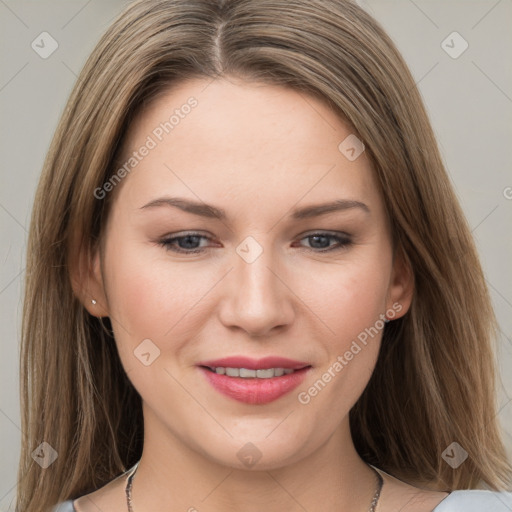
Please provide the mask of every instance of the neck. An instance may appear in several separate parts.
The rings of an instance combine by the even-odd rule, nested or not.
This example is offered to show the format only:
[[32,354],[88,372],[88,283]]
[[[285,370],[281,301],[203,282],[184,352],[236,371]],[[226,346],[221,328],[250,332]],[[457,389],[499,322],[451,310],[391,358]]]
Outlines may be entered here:
[[[355,450],[350,434],[348,416],[342,423],[339,428],[322,446],[314,447],[303,457],[288,463],[262,456],[259,462],[250,468],[240,468],[240,461],[236,458],[231,465],[222,463],[184,443],[145,408],[145,436],[143,453],[132,485],[133,512],[146,512],[150,510],[185,510],[191,512],[225,512],[238,511],[251,512],[312,511],[332,512],[341,510],[368,511],[376,490],[376,474],[359,456]],[[300,453],[309,451],[299,446]]]

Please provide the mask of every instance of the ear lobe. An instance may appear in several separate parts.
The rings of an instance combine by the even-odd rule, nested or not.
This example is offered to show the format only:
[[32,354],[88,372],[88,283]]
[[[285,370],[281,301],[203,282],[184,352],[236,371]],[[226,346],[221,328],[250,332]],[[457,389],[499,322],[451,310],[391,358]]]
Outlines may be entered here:
[[[405,315],[409,309],[411,304],[414,291],[414,275],[410,261],[401,247],[395,253],[389,289],[388,287],[387,309],[391,309],[396,312],[394,319],[399,318]],[[402,306],[399,309],[398,305]]]
[[73,291],[76,296],[91,315],[98,317],[105,317],[109,316],[108,306],[106,298],[101,270],[101,257],[99,243],[93,252],[83,244],[73,259],[70,271],[70,278]]

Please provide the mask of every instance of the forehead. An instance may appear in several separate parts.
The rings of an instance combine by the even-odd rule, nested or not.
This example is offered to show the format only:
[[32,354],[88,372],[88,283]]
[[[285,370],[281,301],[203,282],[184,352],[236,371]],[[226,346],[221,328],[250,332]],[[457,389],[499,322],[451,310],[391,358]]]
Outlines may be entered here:
[[161,94],[142,111],[131,125],[126,138],[121,163],[127,163],[138,152],[136,165],[121,185],[127,189],[125,195],[133,202],[149,201],[166,192],[212,203],[230,204],[268,209],[342,198],[374,202],[379,200],[370,163],[364,152],[354,160],[349,160],[339,147],[343,140],[355,136],[341,118],[323,102],[311,96],[280,86],[223,79],[214,81],[197,79],[180,83]]

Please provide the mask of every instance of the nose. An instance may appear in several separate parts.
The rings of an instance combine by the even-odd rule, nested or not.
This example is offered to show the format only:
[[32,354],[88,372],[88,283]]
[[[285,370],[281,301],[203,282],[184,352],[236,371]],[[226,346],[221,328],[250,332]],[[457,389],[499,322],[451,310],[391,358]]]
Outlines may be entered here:
[[[225,288],[220,313],[221,322],[229,329],[241,329],[253,337],[270,336],[273,331],[280,331],[292,324],[295,313],[293,305],[294,295],[287,282],[287,274],[276,260],[270,249],[265,249],[253,260],[242,251],[233,255],[233,268],[225,278]],[[252,245],[249,249],[254,252],[256,248]]]

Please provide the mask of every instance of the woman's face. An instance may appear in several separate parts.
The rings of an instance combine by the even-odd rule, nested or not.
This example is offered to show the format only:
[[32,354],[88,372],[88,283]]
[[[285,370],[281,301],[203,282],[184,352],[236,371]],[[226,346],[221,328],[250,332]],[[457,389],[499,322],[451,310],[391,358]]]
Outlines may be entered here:
[[[348,432],[348,413],[365,388],[377,361],[385,313],[391,320],[402,316],[409,308],[410,282],[398,262],[393,260],[389,226],[368,158],[359,142],[341,120],[320,101],[285,88],[244,82],[195,80],[182,83],[149,105],[132,126],[124,148],[125,171],[118,174],[121,180],[101,189],[115,195],[102,246],[93,266],[90,293],[99,303],[88,307],[92,314],[110,316],[123,366],[143,400],[145,428],[221,464],[236,467],[250,467],[249,459],[258,460],[258,468],[277,467],[297,461],[325,444],[336,431]],[[248,378],[218,374],[204,367],[246,367]],[[215,361],[243,357],[252,361]],[[272,357],[289,361],[260,361]]]

